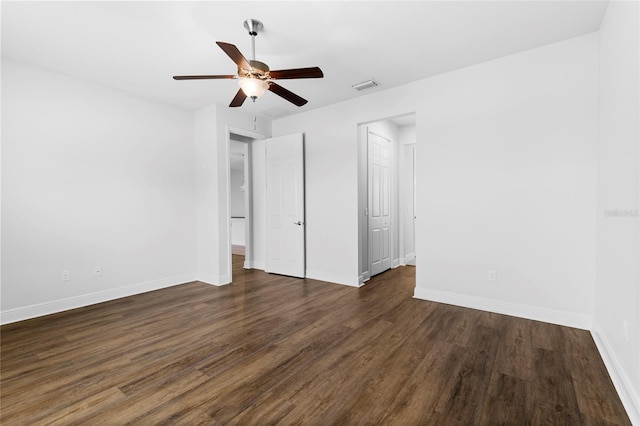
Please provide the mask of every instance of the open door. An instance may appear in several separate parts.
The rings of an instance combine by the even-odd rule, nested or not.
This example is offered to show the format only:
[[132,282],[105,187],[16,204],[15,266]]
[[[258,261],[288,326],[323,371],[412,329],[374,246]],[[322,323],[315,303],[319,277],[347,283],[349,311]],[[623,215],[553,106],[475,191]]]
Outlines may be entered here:
[[266,139],[267,197],[267,257],[266,272],[304,278],[305,274],[305,235],[304,186],[304,154],[303,133]]

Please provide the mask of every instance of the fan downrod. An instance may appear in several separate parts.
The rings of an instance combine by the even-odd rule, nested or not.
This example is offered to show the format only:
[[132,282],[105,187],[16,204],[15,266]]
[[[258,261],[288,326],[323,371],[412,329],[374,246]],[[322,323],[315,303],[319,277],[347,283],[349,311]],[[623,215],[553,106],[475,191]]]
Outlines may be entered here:
[[251,45],[252,55],[251,59],[254,61],[256,60],[255,55],[255,38],[258,34],[264,27],[262,23],[258,20],[254,19],[248,19],[244,21],[244,26],[248,31],[251,38]]

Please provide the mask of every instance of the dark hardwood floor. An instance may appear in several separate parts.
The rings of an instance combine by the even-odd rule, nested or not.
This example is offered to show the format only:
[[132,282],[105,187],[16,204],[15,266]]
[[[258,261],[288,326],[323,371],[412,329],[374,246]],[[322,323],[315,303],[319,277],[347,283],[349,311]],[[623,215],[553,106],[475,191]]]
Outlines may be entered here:
[[413,299],[415,267],[401,267],[378,276],[359,289],[310,280],[300,280],[241,268],[242,257],[234,256],[234,284],[220,288],[196,282],[8,325],[1,327],[1,373],[0,422],[4,425],[69,424],[279,424],[533,425],[621,425],[630,424],[589,333],[585,331],[490,313]]

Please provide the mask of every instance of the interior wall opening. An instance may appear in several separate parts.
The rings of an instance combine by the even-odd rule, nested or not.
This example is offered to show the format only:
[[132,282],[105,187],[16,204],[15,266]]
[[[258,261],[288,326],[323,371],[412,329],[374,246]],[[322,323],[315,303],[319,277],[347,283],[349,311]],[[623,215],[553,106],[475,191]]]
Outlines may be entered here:
[[229,255],[228,260],[231,277],[233,281],[233,264],[239,262],[243,268],[251,268],[254,255],[254,228],[252,170],[252,145],[261,138],[249,136],[247,132],[242,131],[230,130],[228,134],[229,148],[228,208],[229,216]]
[[415,113],[411,113],[360,124],[358,128],[359,139],[358,150],[358,187],[359,281],[361,285],[374,275],[399,266],[416,265],[415,242],[415,173],[416,119]]

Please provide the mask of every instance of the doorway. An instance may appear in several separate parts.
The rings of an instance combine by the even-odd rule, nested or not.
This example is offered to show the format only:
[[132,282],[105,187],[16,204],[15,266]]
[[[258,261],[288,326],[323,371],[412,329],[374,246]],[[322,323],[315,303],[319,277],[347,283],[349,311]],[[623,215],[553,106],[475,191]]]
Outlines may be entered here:
[[416,114],[413,113],[359,125],[358,188],[359,280],[360,286],[371,277],[396,266],[415,265],[415,188],[415,174]]
[[256,250],[254,228],[256,219],[255,215],[253,173],[254,175],[253,153],[257,144],[264,141],[262,135],[244,130],[228,128],[228,133],[228,213],[229,222],[228,235],[228,242],[229,246],[227,263],[231,281],[233,281],[233,265],[242,265],[246,270],[254,267],[254,254]]
[[233,134],[230,142],[229,159],[230,176],[229,181],[229,203],[231,226],[231,251],[233,255],[245,257],[247,243],[250,247],[246,230],[247,224],[247,207],[248,201],[245,196],[247,193],[247,176],[248,164],[246,164],[248,153],[248,143],[237,140],[238,136]]

